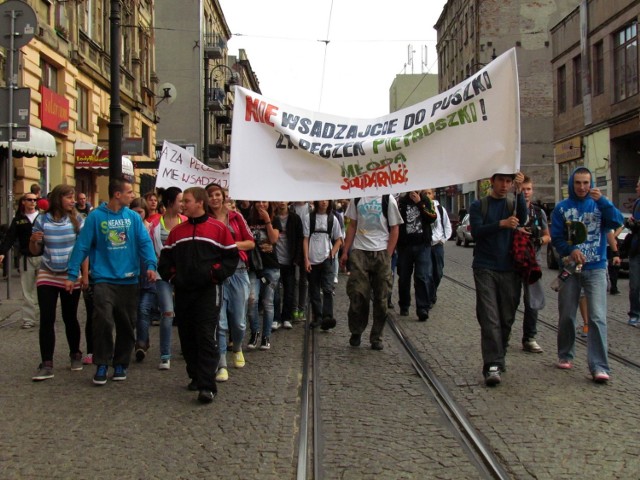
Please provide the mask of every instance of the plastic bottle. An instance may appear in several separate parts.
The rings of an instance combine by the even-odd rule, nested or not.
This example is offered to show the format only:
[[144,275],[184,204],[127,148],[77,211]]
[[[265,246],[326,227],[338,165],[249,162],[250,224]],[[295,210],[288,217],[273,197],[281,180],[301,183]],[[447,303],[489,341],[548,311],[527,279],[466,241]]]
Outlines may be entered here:
[[551,284],[551,289],[557,292],[561,290],[565,283],[567,279],[575,273],[580,273],[582,268],[582,264],[577,264],[572,261],[565,264],[565,266],[557,277],[553,281]]

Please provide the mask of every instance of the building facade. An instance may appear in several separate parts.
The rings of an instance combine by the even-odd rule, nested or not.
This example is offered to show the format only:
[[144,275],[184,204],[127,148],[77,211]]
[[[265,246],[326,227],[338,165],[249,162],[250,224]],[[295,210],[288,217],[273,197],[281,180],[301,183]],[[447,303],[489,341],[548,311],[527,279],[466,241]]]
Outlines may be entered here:
[[259,85],[245,52],[241,50],[237,56],[230,56],[226,45],[232,35],[218,0],[197,0],[186,2],[158,2],[156,9],[158,74],[161,80],[175,86],[176,100],[158,106],[158,140],[160,144],[165,140],[189,149],[204,163],[218,169],[228,168],[234,91],[234,85],[241,85],[259,92]]
[[[551,203],[555,201],[555,186],[553,148],[553,76],[551,66],[551,39],[550,28],[578,4],[580,0],[549,0],[545,2],[525,0],[448,0],[435,27],[438,34],[437,46],[439,61],[440,91],[444,91],[465,80],[502,53],[515,47],[517,51],[521,116],[521,170],[532,177],[536,184],[536,196],[539,201]],[[478,179],[478,185],[455,186],[456,208],[467,207],[470,200],[485,195],[487,180]]]
[[592,0],[584,1],[557,24],[552,30],[555,120],[554,125],[554,148],[558,181],[556,187],[558,198],[566,197],[568,176],[575,167],[583,165],[591,169],[596,184],[623,212],[629,212],[636,197],[635,186],[640,175],[640,104],[638,78],[638,20],[640,13],[640,0]]
[[[37,28],[33,40],[19,50],[17,86],[30,88],[30,124],[37,133],[41,130],[52,137],[55,144],[55,154],[47,156],[38,151],[34,154],[25,153],[17,143],[10,159],[5,148],[5,155],[15,168],[14,194],[17,199],[34,183],[40,183],[45,194],[59,183],[76,185],[76,190],[85,192],[93,204],[108,198],[108,147],[111,91],[110,0],[93,0],[58,2],[43,0],[29,0],[29,4],[37,14]],[[135,140],[129,151],[132,160],[140,163],[152,160],[156,129],[154,109],[157,80],[154,56],[154,0],[121,0],[121,17],[120,100],[122,112],[123,136]],[[133,172],[132,162],[123,159],[123,173],[130,175],[135,182],[139,172]],[[2,76],[5,87],[8,64],[4,61]],[[6,59],[7,53],[5,48],[2,55]]]

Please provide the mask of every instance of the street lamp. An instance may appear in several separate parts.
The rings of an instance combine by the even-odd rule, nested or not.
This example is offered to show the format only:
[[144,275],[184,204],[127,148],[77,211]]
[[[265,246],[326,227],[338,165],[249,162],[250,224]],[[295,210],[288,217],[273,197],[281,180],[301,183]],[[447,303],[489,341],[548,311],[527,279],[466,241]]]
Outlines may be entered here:
[[[224,64],[219,64],[212,68],[211,71],[207,71],[209,61],[205,61],[204,124],[203,153],[203,163],[207,164],[209,156],[209,143],[210,111],[224,108],[224,103],[227,93],[231,87],[240,84],[238,73],[234,71],[228,66]],[[222,88],[217,86],[222,84]]]
[[122,177],[122,147],[123,127],[120,100],[120,79],[121,45],[120,31],[121,27],[121,7],[120,0],[111,0],[110,25],[110,36],[111,50],[110,67],[111,87],[110,120],[108,125],[109,137],[109,176],[110,180],[116,179]]
[[[481,69],[487,66],[489,64],[487,63],[478,62],[473,64],[468,67],[467,76],[466,78],[468,78],[476,72]],[[495,60],[497,57],[495,48],[494,47],[492,53],[490,62],[491,61]]]

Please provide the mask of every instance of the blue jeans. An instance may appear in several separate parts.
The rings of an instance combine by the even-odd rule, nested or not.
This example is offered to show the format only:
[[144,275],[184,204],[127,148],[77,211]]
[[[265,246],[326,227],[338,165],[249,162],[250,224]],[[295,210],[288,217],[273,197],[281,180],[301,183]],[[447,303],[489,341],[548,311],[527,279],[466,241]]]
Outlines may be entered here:
[[630,318],[640,318],[640,255],[636,255],[629,258],[629,299],[630,309],[628,313]]
[[158,306],[160,310],[160,349],[161,359],[171,359],[171,342],[173,321],[175,314],[174,309],[173,286],[168,282],[161,280],[156,280],[156,289],[158,302]]
[[432,303],[435,303],[437,296],[437,290],[443,276],[444,264],[444,244],[440,243],[432,246],[431,247],[432,275],[432,279],[430,283],[430,299]]
[[233,343],[233,350],[237,352],[242,350],[242,344],[246,327],[246,305],[249,297],[250,285],[249,276],[246,269],[237,269],[234,273],[223,282],[223,298],[219,318],[218,341],[220,356],[220,367],[226,366],[226,361],[225,356],[227,349],[227,333],[229,330]]
[[248,314],[251,332],[260,332],[259,301],[263,307],[262,332],[262,336],[270,336],[274,314],[274,306],[273,302],[275,290],[278,286],[280,272],[280,268],[267,268],[262,271],[264,279],[266,279],[266,283],[256,276],[256,272],[252,271],[249,274],[251,286],[248,302]]
[[295,301],[295,309],[303,312],[306,308],[307,297],[308,283],[308,279],[307,274],[304,263],[303,261],[301,265],[297,265],[295,268],[296,279],[297,285],[297,297]]
[[558,348],[558,359],[563,360],[571,360],[575,358],[576,317],[581,288],[587,299],[589,327],[587,341],[587,356],[588,366],[591,373],[598,371],[609,372],[607,345],[607,291],[606,268],[591,270],[582,270],[581,274],[574,274],[565,281],[564,285],[558,294],[559,319],[557,340]]
[[333,282],[334,277],[333,262],[331,258],[327,257],[322,264],[312,265],[309,277],[309,294],[313,316],[313,320],[318,323],[325,318],[333,318],[333,295],[334,291]]
[[411,276],[414,276],[414,284],[416,307],[416,312],[425,312],[429,310],[431,306],[431,301],[429,291],[432,274],[431,253],[431,246],[426,244],[405,246],[398,249],[398,255],[397,268],[399,280],[398,281],[399,305],[402,310],[408,310],[411,304]]
[[141,348],[145,350],[149,349],[149,326],[157,306],[157,296],[154,284],[153,288],[141,288],[139,291],[138,312],[136,326],[136,348]]
[[530,298],[528,285],[523,285],[524,314],[523,319],[523,330],[522,343],[524,344],[526,341],[535,339],[537,332],[537,323],[539,315],[538,310],[531,308],[530,303]]

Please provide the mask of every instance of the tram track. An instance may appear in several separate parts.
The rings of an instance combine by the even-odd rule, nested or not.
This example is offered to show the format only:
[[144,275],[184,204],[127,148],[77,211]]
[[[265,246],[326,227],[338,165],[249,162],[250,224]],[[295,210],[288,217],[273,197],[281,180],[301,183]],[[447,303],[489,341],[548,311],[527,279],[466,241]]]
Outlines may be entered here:
[[298,454],[296,474],[297,480],[305,480],[309,478],[318,479],[323,479],[321,457],[321,430],[318,361],[318,347],[315,329],[309,327],[310,309],[307,304],[303,352],[303,366],[301,384],[300,426],[298,432]]
[[[389,315],[388,322],[389,327],[408,356],[413,368],[445,419],[450,431],[457,440],[470,462],[480,474],[481,478],[494,479],[506,479],[511,478],[480,433],[475,428],[463,410],[457,403],[449,391],[429,367],[398,322]],[[302,380],[300,390],[300,425],[298,431],[298,453],[296,479],[300,480],[324,478],[322,463],[322,430],[319,374],[318,333],[317,329],[310,329],[308,321],[305,325]],[[310,312],[306,311],[309,319]]]
[[[608,350],[609,358],[618,362],[624,365],[640,371],[640,362],[634,359],[632,359],[610,348]],[[540,315],[538,319],[538,324],[543,326],[549,330],[557,333],[557,325],[553,323],[549,319],[545,319],[545,315]],[[443,278],[464,288],[475,292],[476,288],[462,281],[445,274]],[[577,336],[575,342],[587,348],[587,340]],[[516,310],[520,313],[524,315],[524,309],[520,307]],[[461,262],[454,262],[460,265],[462,265]]]
[[[464,408],[459,405],[445,385],[432,370],[414,344],[416,340],[407,336],[402,323],[391,314],[388,322],[390,330],[398,341],[397,345],[407,353],[410,363],[425,391],[424,399],[429,398],[441,414],[442,422],[460,447],[462,453],[468,460],[469,468],[475,468],[480,478],[502,479],[511,478],[511,463],[497,453],[481,431],[477,429],[473,421]],[[325,472],[323,464],[324,447],[323,442],[322,408],[320,402],[319,363],[318,336],[323,334],[308,327],[308,321],[305,326],[303,357],[303,365],[298,436],[297,480],[324,478]],[[609,354],[612,360],[640,371],[640,364],[635,360],[610,349]],[[475,287],[466,276],[462,279],[445,275],[446,280],[467,290],[475,292]],[[545,318],[541,315],[539,325],[546,330],[558,332],[552,318]],[[334,425],[325,425],[329,430],[335,439]],[[586,347],[586,340],[577,337],[578,344]],[[335,452],[330,450],[329,454],[333,461]],[[462,266],[466,266],[464,262],[452,261]],[[310,312],[308,307],[306,318],[310,319]],[[523,308],[517,309],[522,314]],[[328,412],[324,412],[325,418]]]
[[470,458],[484,478],[503,479],[509,479],[509,475],[492,452],[490,447],[482,438],[448,390],[440,381],[437,376],[428,366],[400,325],[393,317],[389,315],[387,323],[410,358],[413,368],[431,393],[434,399]]

